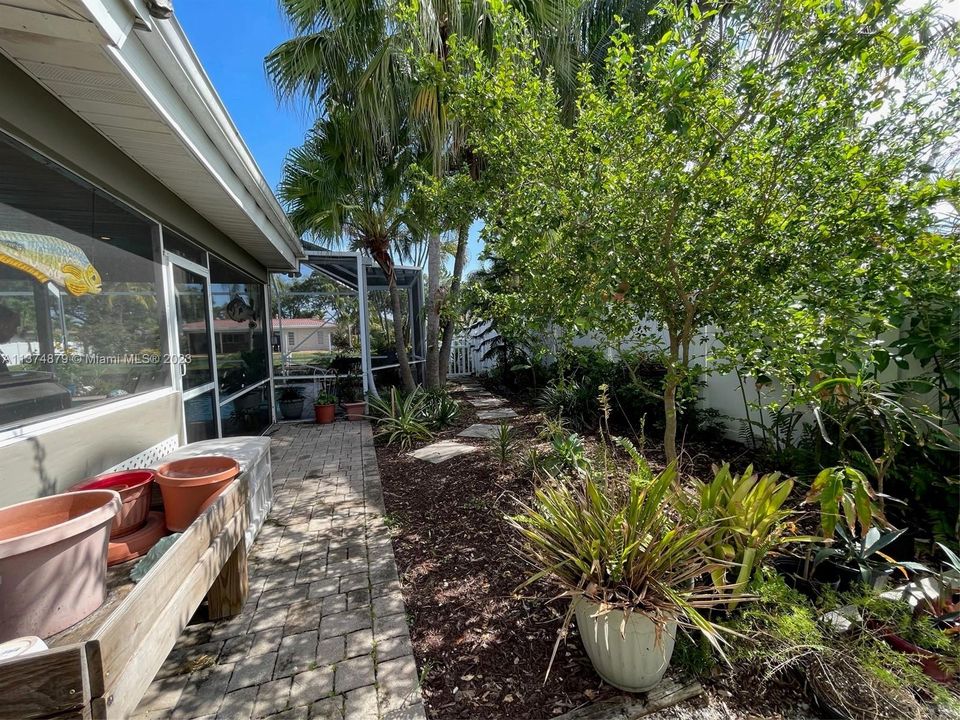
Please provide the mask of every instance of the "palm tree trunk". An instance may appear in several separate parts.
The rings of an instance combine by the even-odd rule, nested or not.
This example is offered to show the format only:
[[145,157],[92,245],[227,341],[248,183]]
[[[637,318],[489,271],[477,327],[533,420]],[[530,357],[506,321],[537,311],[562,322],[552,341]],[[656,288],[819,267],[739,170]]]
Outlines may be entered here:
[[[451,308],[456,306],[466,258],[466,249],[469,236],[469,224],[461,224],[458,228],[457,246],[448,300],[448,304]],[[438,361],[439,386],[445,386],[455,328],[454,318],[451,312],[447,318],[443,328],[443,332]]]
[[439,365],[440,305],[439,300],[441,257],[441,240],[439,232],[431,232],[428,244],[428,284],[427,311],[425,376],[424,385],[429,388],[436,388],[440,386]]
[[391,271],[388,275],[388,285],[392,308],[395,345],[402,387],[405,393],[412,392],[416,387],[413,378],[407,354],[404,338],[400,293],[396,283],[396,275]]

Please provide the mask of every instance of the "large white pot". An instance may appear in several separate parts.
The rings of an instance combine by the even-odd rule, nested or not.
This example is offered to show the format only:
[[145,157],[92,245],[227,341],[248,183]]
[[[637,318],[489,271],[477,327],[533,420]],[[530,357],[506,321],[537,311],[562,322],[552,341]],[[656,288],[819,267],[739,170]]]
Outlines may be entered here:
[[599,675],[607,682],[617,688],[630,692],[643,692],[651,689],[659,683],[668,667],[674,648],[677,625],[675,618],[659,628],[650,618],[639,612],[631,612],[623,625],[624,611],[614,610],[600,614],[601,605],[581,598],[577,603],[575,612],[577,624],[586,651]]

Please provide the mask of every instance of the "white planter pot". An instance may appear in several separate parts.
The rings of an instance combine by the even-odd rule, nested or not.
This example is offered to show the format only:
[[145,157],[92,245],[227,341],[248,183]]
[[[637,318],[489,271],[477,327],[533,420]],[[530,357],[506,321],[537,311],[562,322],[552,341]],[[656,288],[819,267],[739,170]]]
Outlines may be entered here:
[[621,636],[624,614],[622,610],[614,610],[592,618],[602,608],[599,604],[582,599],[577,602],[575,613],[577,624],[585,649],[597,673],[609,684],[627,692],[643,692],[651,689],[659,683],[668,667],[674,648],[677,625],[676,620],[672,620],[658,630],[654,622],[642,613],[632,612],[628,617]]

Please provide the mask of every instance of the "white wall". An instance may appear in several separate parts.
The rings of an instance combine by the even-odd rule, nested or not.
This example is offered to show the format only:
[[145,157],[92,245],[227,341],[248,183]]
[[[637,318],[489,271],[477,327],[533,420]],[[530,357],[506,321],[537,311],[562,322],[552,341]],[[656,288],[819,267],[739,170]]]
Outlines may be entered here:
[[[771,422],[770,412],[753,406],[782,402],[783,398],[781,386],[776,382],[762,387],[758,398],[755,378],[743,376],[743,388],[736,373],[710,372],[704,375],[705,386],[701,390],[700,397],[703,407],[714,409],[726,417],[724,422],[725,436],[734,439],[740,439],[744,421],[748,419],[770,427]],[[691,363],[699,364],[708,369],[716,365],[710,355],[718,345],[713,327],[707,327],[698,336],[691,349]],[[666,331],[650,326],[641,329],[639,334],[648,336],[646,341],[624,341],[619,349],[651,349],[667,347]],[[885,381],[915,377],[922,371],[914,362],[908,370],[901,370],[892,362],[879,377]],[[606,343],[601,333],[591,333],[574,339],[573,346],[590,347]],[[470,334],[470,341],[476,344],[492,336],[493,331],[482,327]],[[477,359],[476,364],[478,374],[486,374],[496,366],[496,359],[484,361]],[[801,432],[803,422],[810,423],[814,421],[812,410],[807,410],[796,431]],[[606,354],[609,359],[616,359],[619,355],[616,348],[607,348]],[[898,331],[891,331],[881,338],[888,342],[896,339]],[[752,428],[755,437],[760,437],[762,431],[757,425]],[[651,344],[648,339],[651,335],[658,339]],[[928,402],[935,402],[935,398],[923,398]],[[746,394],[747,408],[743,402]]]

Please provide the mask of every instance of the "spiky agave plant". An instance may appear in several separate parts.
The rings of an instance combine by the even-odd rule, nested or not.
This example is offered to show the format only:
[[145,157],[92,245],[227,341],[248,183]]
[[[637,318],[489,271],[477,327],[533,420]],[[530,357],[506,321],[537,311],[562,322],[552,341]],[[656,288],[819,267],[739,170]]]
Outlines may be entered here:
[[[656,475],[637,452],[629,453],[634,462],[628,473],[607,472],[595,467],[581,474],[550,477],[536,489],[531,503],[521,503],[521,513],[507,518],[520,536],[518,551],[535,569],[522,588],[544,579],[575,601],[582,598],[601,604],[603,611],[642,612],[661,628],[676,619],[682,627],[699,629],[722,654],[719,629],[700,614],[698,608],[714,606],[722,599],[713,588],[696,588],[695,581],[723,564],[706,556],[702,548],[715,529],[678,511],[683,502],[674,464]],[[565,628],[572,616],[576,602],[572,602],[565,620]]]

